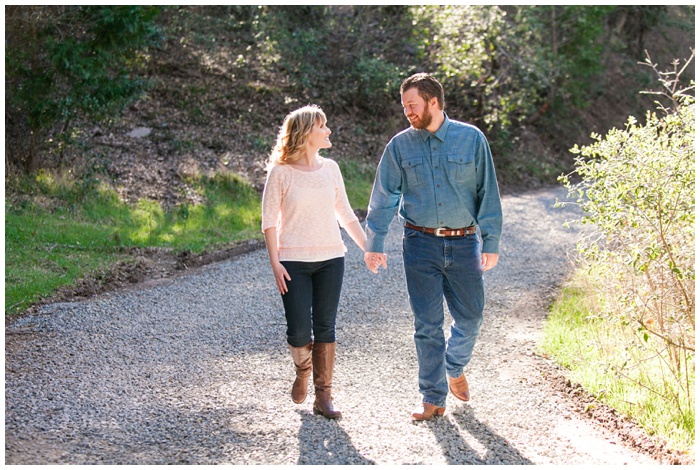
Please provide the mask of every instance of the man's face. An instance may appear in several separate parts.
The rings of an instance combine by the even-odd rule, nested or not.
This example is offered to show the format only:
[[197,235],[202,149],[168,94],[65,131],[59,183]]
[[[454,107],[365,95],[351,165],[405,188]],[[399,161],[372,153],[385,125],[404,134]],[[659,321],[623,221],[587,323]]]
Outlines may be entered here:
[[426,129],[432,122],[432,113],[430,112],[429,105],[419,94],[417,88],[411,88],[404,91],[401,98],[404,114],[407,118],[414,129]]

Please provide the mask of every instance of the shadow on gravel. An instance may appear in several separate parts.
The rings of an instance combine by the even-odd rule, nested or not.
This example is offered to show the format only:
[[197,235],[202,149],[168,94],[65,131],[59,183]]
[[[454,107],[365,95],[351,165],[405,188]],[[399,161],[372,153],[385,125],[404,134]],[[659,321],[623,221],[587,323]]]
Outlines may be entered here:
[[301,419],[301,427],[299,431],[299,459],[297,464],[328,465],[372,465],[376,463],[364,457],[355,449],[348,435],[341,427],[339,421],[329,420],[321,416],[314,415],[306,411],[298,411]]
[[[496,465],[533,465],[531,461],[523,456],[506,440],[493,432],[491,428],[476,419],[471,408],[467,405],[461,405],[451,413],[453,420],[445,419],[435,420],[429,423],[430,428],[442,448],[447,463],[451,465],[479,464]],[[464,432],[470,434],[476,442],[472,444],[468,443],[463,436]]]

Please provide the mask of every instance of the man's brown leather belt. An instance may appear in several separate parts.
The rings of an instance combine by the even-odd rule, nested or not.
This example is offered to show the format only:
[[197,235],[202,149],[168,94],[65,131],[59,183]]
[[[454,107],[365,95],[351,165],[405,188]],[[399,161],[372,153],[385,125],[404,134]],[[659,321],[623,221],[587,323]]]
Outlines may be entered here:
[[463,228],[455,229],[443,227],[439,228],[432,228],[416,226],[410,223],[406,222],[405,226],[412,229],[440,237],[460,237],[473,234],[476,232],[476,227],[472,226]]

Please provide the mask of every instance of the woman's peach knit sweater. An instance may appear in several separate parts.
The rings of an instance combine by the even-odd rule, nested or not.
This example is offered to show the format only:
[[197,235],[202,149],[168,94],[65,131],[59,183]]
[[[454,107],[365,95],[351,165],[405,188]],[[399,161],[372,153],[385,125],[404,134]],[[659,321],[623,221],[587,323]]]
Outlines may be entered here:
[[340,169],[335,161],[323,157],[321,167],[313,171],[303,171],[286,164],[273,166],[269,171],[263,193],[262,210],[262,232],[272,227],[277,227],[279,261],[303,261],[307,262],[322,261],[344,256],[347,249],[342,239],[340,227],[345,227],[352,222],[358,220],[349,203]]

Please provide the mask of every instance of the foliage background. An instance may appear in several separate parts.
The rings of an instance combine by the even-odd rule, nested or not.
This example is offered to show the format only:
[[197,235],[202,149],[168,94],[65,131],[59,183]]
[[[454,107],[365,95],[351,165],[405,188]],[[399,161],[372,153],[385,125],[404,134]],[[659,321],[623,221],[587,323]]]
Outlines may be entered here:
[[[405,127],[397,92],[401,79],[419,70],[434,73],[445,83],[449,116],[479,125],[489,136],[503,188],[513,189],[551,183],[574,163],[568,150],[574,143],[587,144],[589,135],[623,125],[629,115],[643,115],[654,103],[638,94],[639,90],[654,86],[654,74],[636,65],[646,48],[661,65],[688,56],[694,43],[694,6],[650,6],[270,6],[238,5],[160,7],[6,6],[6,175],[67,167],[79,180],[90,176],[114,187],[125,201],[153,198],[169,206],[198,200],[188,177],[227,171],[237,172],[259,189],[263,178],[262,165],[284,115],[295,107],[314,102],[322,106],[329,116],[335,144],[328,156],[374,166],[390,136]],[[147,127],[151,134],[140,139],[127,136],[136,127]]]

